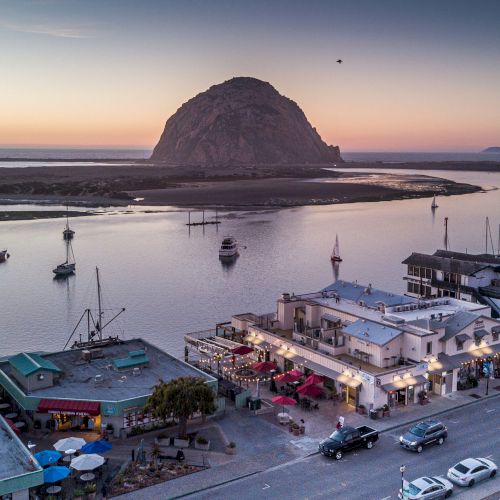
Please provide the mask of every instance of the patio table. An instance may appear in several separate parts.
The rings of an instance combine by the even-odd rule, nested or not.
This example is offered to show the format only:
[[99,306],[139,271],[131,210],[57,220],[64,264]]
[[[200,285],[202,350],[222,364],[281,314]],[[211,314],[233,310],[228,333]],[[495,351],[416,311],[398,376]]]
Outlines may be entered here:
[[62,487],[57,485],[53,485],[55,486],[48,487],[46,491],[50,494],[57,494],[62,491]]
[[91,473],[84,473],[86,474],[82,474],[80,477],[81,480],[86,482],[89,481],[93,481],[95,478],[95,474]]
[[12,406],[8,403],[3,403],[1,404],[0,405],[0,411],[10,409],[11,407]]
[[16,423],[15,421],[14,426],[19,429],[23,429],[26,425],[26,423],[21,421],[17,422]]
[[5,418],[11,419],[9,420],[14,420],[18,417],[18,413],[16,412],[12,412],[7,414],[6,413]]
[[277,416],[280,423],[281,424],[285,424],[289,423],[291,419],[290,415],[286,412],[281,412],[283,413],[278,413]]

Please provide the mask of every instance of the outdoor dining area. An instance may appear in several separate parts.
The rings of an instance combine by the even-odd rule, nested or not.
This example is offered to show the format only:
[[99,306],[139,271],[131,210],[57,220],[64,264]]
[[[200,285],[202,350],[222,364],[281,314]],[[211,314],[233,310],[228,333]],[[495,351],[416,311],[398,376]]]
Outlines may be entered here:
[[97,481],[103,478],[103,467],[106,463],[106,459],[101,455],[112,449],[112,444],[105,440],[100,440],[87,443],[83,438],[75,437],[68,437],[57,441],[54,445],[54,450],[43,450],[32,455],[44,470],[44,485],[39,487],[37,493],[42,498],[83,498],[84,496],[88,499],[95,498],[97,491]]

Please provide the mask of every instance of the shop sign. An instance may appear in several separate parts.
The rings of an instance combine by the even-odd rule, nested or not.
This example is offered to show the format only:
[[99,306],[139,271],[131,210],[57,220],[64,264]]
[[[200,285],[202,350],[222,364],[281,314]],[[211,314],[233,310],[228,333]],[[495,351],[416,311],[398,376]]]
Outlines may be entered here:
[[115,405],[111,404],[103,404],[102,407],[103,407],[102,411],[104,415],[108,416],[112,416],[117,414],[117,413]]
[[484,321],[481,319],[477,319],[474,323],[474,330],[479,329],[483,329],[484,327]]
[[375,382],[375,377],[365,372],[361,371],[359,372],[358,372],[361,378],[366,382],[370,384],[374,384]]
[[428,369],[428,363],[424,362],[423,362],[416,365],[416,370],[419,371],[427,371]]
[[78,416],[88,416],[88,413],[84,412],[71,411],[61,410],[49,410],[48,413],[51,414],[67,415]]

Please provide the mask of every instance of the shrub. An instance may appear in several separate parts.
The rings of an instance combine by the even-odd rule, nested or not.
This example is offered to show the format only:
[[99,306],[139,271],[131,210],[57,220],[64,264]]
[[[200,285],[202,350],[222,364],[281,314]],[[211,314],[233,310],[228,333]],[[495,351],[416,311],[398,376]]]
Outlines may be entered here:
[[203,436],[199,436],[196,438],[196,442],[201,445],[205,445],[208,444],[208,440],[204,437]]
[[234,448],[236,447],[236,443],[232,441],[228,443],[227,447],[230,448]]

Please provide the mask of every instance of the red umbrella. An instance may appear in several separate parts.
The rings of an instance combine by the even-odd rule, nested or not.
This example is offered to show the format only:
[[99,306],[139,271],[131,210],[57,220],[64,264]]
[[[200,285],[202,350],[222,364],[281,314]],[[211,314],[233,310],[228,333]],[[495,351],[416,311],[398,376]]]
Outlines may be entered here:
[[243,345],[231,349],[231,352],[234,354],[241,355],[245,355],[251,352],[253,352],[253,349],[250,347]]
[[297,392],[305,396],[316,397],[323,393],[323,389],[315,385],[311,384],[305,384],[297,388]]
[[20,429],[16,427],[14,423],[11,419],[3,417],[9,426],[15,433],[15,434],[19,436],[21,433]]
[[323,383],[325,378],[325,377],[314,373],[306,378],[304,385],[314,384]]
[[253,365],[252,364],[252,369],[258,372],[265,373],[272,371],[277,369],[277,365],[275,363],[268,361],[264,361],[262,362],[258,362]]
[[301,377],[291,374],[291,372],[287,372],[287,373],[282,374],[275,377],[275,380],[279,382],[291,383],[296,381]]
[[272,398],[272,402],[278,404],[282,405],[283,409],[283,414],[284,412],[284,406],[293,406],[297,404],[296,400],[293,399],[289,397],[280,395],[281,396],[276,396]]
[[301,371],[297,369],[294,369],[288,372],[288,373],[299,378],[305,375],[304,374],[302,371]]

